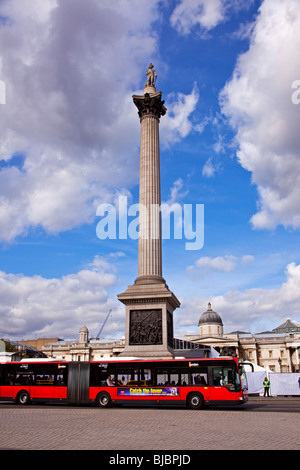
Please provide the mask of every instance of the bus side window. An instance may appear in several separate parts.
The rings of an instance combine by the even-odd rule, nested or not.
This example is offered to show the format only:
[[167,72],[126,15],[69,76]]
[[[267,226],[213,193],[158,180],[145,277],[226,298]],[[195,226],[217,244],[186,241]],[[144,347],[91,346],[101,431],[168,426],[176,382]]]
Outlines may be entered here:
[[57,373],[56,384],[59,386],[67,386],[68,382],[68,364],[59,364],[58,366]]
[[115,383],[115,365],[113,364],[102,363],[98,364],[92,364],[90,370],[90,385],[98,387],[102,386],[103,387],[107,387],[108,385],[107,381],[108,381],[109,376],[112,382]]
[[4,385],[14,385],[16,380],[15,373],[15,371],[9,370],[6,375],[4,379]]
[[159,386],[175,386],[179,384],[179,371],[176,369],[157,369],[156,374],[157,374],[156,379],[156,384]]
[[129,386],[138,385],[138,370],[136,369],[128,368],[124,368],[119,366],[117,370],[117,378],[116,385],[121,386]]
[[150,368],[148,368],[142,367],[140,373],[141,385],[151,386],[154,385],[154,370],[153,370]]
[[181,367],[181,386],[207,386],[208,384],[208,371],[207,367],[202,366],[204,367],[191,367],[187,368],[185,367]]
[[194,384],[200,386],[207,386],[207,374],[194,373],[193,375],[192,373],[192,384]]
[[182,386],[186,386],[189,385],[189,374],[187,373],[182,372],[181,375],[181,384]]
[[64,378],[64,373],[62,372],[58,372],[57,376],[56,377],[56,385],[59,386],[65,386],[67,385],[67,381],[65,376]]
[[187,386],[194,385],[193,376],[194,373],[192,372],[190,368],[185,367],[181,367],[180,373],[181,371],[180,378],[181,378],[180,385],[183,386]]

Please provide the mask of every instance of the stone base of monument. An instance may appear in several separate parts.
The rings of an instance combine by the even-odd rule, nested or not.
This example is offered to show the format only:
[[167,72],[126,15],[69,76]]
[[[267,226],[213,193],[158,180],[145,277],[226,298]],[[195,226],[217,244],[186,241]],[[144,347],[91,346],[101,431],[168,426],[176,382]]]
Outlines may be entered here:
[[151,94],[156,94],[156,90],[155,86],[145,86],[144,91],[144,95],[146,94],[153,95]]
[[171,358],[174,357],[173,341],[173,311],[181,305],[175,295],[171,292],[163,279],[153,276],[146,276],[148,277],[137,278],[134,285],[130,286],[124,293],[118,295],[118,299],[126,305],[125,349],[119,356],[159,358],[167,357]]

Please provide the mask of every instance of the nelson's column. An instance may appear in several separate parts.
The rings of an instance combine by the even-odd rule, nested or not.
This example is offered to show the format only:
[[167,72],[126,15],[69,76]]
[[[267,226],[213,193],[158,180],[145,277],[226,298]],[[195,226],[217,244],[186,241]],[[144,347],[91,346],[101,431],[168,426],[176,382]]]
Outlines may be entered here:
[[173,345],[173,311],[181,305],[175,295],[171,292],[162,276],[161,208],[160,180],[159,124],[161,116],[165,115],[166,109],[161,99],[162,91],[157,92],[155,87],[156,73],[151,63],[146,73],[147,79],[142,96],[133,95],[133,101],[137,108],[141,126],[140,149],[139,216],[138,267],[138,276],[133,285],[129,286],[125,292],[118,295],[118,299],[126,305],[125,349],[122,356],[157,357],[170,357],[174,356]]

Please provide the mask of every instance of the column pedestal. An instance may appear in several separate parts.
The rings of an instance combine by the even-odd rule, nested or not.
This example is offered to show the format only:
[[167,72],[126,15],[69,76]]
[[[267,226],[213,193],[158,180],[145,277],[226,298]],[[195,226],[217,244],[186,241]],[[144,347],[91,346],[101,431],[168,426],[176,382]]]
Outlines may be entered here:
[[124,293],[118,295],[118,299],[126,305],[125,349],[121,356],[150,357],[174,357],[173,344],[173,311],[181,305],[176,297],[169,289],[165,282],[151,282],[149,278],[147,284],[143,283],[139,278],[136,283],[128,288]]

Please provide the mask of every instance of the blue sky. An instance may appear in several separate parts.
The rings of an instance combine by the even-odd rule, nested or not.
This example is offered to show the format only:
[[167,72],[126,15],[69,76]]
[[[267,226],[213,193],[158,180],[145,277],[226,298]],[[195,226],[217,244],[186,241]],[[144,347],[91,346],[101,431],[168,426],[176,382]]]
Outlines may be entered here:
[[163,276],[181,302],[181,308],[174,312],[175,337],[196,333],[198,321],[209,301],[222,318],[225,332],[237,330],[256,332],[275,328],[288,317],[300,323],[300,257],[299,238],[300,216],[299,94],[300,80],[300,17],[298,0],[154,0],[150,2],[143,0],[1,0],[0,5],[0,109],[0,337],[15,339],[45,337],[77,338],[80,327],[86,323],[91,336],[96,335],[110,308],[112,314],[103,331],[103,337],[124,337],[125,308],[115,297],[137,278],[137,240],[101,239],[97,237],[97,207],[103,203],[116,204],[120,195],[127,196],[130,204],[138,202],[140,122],[131,95],[142,94],[149,62],[153,62],[157,75],[157,90],[162,90],[167,112],[160,122],[161,188],[163,202],[204,206],[204,244],[202,250],[186,250],[186,240],[163,240]]

